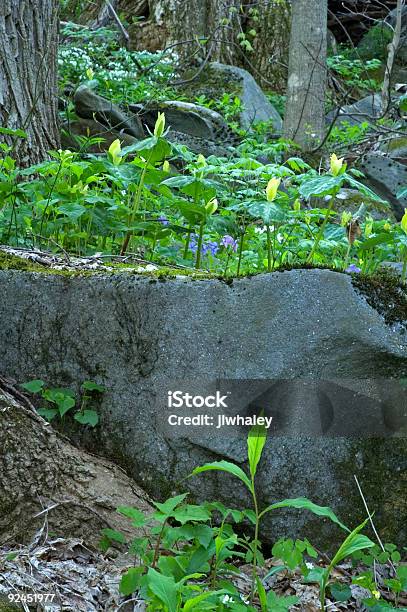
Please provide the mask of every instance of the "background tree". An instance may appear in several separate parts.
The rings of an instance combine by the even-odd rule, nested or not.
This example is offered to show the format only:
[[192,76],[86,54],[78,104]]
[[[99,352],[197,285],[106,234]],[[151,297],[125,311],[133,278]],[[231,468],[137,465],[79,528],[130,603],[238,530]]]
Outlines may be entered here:
[[325,95],[327,75],[326,61],[327,41],[327,0],[296,0],[292,5],[292,14],[287,91],[287,101],[284,125],[284,136],[293,140],[306,150],[310,150],[322,140],[325,127]]
[[[57,57],[58,35],[58,16],[59,0],[1,0],[0,5],[0,126],[12,129],[23,129],[27,134],[27,138],[15,140],[14,156],[20,165],[27,165],[43,160],[48,150],[58,148],[59,139],[57,119]],[[0,141],[12,142],[12,138],[0,133]]]
[[136,50],[158,51],[172,45],[182,64],[196,58],[222,62],[244,67],[252,73],[262,86],[270,86],[281,91],[285,88],[287,71],[290,18],[290,2],[286,0],[213,0],[108,0],[66,0],[63,11],[63,18],[84,24],[89,24],[94,28],[114,24],[113,10],[122,19],[130,35],[130,47]]

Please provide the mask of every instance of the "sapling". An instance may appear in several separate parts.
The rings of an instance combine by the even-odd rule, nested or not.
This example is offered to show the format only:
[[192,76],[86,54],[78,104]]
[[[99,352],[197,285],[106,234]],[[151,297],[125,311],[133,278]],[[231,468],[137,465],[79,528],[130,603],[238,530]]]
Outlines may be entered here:
[[204,472],[212,470],[217,470],[226,472],[238,478],[245,486],[248,490],[252,498],[254,509],[254,513],[251,515],[254,526],[254,539],[252,543],[253,559],[253,569],[251,597],[252,601],[255,593],[256,585],[259,543],[259,532],[261,521],[266,514],[275,509],[282,508],[296,508],[307,509],[319,516],[323,516],[329,519],[345,530],[349,532],[348,528],[341,522],[329,507],[320,506],[305,498],[286,499],[268,506],[260,512],[259,502],[255,486],[255,478],[264,447],[266,443],[267,431],[264,425],[255,425],[250,431],[247,440],[247,451],[250,477],[238,466],[232,463],[225,461],[220,461],[209,463],[194,469],[190,476],[197,475]]

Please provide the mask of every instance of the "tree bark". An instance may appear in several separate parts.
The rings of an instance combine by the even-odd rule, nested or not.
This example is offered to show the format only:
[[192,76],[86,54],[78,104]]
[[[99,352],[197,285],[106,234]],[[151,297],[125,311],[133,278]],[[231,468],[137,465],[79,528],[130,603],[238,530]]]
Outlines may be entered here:
[[284,136],[292,140],[309,151],[319,144],[323,137],[325,126],[325,95],[327,75],[326,62],[327,32],[327,0],[296,0],[292,5],[292,13],[286,110],[284,126]]
[[100,529],[107,527],[119,530],[134,537],[135,531],[129,529],[130,522],[114,510],[120,505],[131,506],[148,513],[152,510],[145,493],[116,466],[109,462],[77,448],[59,434],[23,400],[17,400],[4,389],[9,386],[0,378],[0,446],[1,450],[0,467],[0,545],[10,541],[22,543],[28,542],[47,519],[49,529],[61,536],[83,538],[87,544],[96,545],[100,539]]
[[59,138],[57,116],[57,57],[58,35],[58,0],[1,0],[0,5],[0,126],[12,129],[23,129],[27,134],[27,139],[16,139],[0,134],[0,140],[9,144],[15,143],[13,154],[21,165],[29,165],[44,160],[48,150],[59,148]]

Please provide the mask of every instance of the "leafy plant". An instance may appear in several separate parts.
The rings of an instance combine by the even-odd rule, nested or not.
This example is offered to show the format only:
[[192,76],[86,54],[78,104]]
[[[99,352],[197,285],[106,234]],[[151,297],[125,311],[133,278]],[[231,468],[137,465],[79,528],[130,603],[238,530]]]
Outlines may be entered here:
[[[61,419],[77,405],[74,392],[70,389],[58,388],[51,388],[47,387],[45,382],[39,379],[36,379],[19,385],[26,391],[33,394],[39,394],[45,402],[44,406],[38,409],[38,413],[50,422],[58,415]],[[81,387],[82,393],[80,405],[74,413],[73,418],[83,425],[88,425],[95,428],[99,421],[99,417],[95,409],[87,407],[95,394],[99,394],[105,391],[104,387],[92,381],[84,381]]]

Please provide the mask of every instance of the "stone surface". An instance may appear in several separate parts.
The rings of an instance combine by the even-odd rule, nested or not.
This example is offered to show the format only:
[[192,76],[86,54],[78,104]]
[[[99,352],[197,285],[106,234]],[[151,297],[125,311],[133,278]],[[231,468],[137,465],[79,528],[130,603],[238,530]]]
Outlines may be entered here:
[[[216,390],[229,392],[227,414],[264,410],[275,419],[259,472],[258,486],[263,504],[291,497],[307,496],[321,505],[331,505],[345,523],[355,527],[366,514],[354,484],[353,473],[358,475],[384,541],[405,541],[407,523],[401,519],[406,498],[405,390],[396,380],[407,376],[407,338],[403,324],[386,325],[382,316],[354,288],[350,276],[324,270],[298,270],[246,278],[227,284],[218,280],[158,279],[126,275],[73,277],[8,270],[0,272],[0,326],[1,372],[21,382],[39,377],[53,385],[75,388],[85,380],[95,380],[107,387],[101,407],[101,423],[92,450],[115,459],[149,494],[162,499],[175,491],[191,490],[193,500],[218,499],[233,505],[250,505],[240,483],[223,473],[212,472],[183,481],[193,468],[209,460],[228,459],[245,468],[246,430],[238,426],[230,429],[169,427],[168,415],[191,415],[208,411],[167,408],[168,390],[205,394]],[[280,510],[266,523],[264,533],[271,538],[283,535],[310,537],[316,543],[333,544],[343,534],[307,512]],[[394,437],[374,439],[370,436],[384,434]],[[384,308],[392,311],[391,298]]]
[[249,130],[255,122],[272,120],[273,133],[281,133],[283,124],[280,115],[267,98],[251,74],[245,70],[241,68],[212,61],[202,72],[197,79],[186,85],[185,90],[192,96],[204,95],[214,99],[219,98],[219,92],[228,93],[241,99],[243,107],[239,120],[242,128]]
[[327,123],[329,126],[336,116],[335,124],[339,124],[345,122],[350,125],[358,125],[365,122],[369,122],[381,116],[381,98],[380,94],[374,94],[365,97],[351,105],[346,105],[341,108],[338,116],[336,118],[337,110],[331,111],[327,116]]
[[364,159],[360,167],[366,177],[368,185],[372,187],[376,193],[391,203],[396,218],[400,220],[404,213],[404,208],[407,207],[407,197],[397,197],[397,195],[407,184],[407,166],[404,165],[386,156],[374,154],[369,154]]
[[135,115],[129,115],[124,113],[120,107],[103,97],[98,95],[91,89],[83,85],[76,90],[74,95],[75,111],[79,118],[95,120],[106,126],[106,128],[125,133],[138,139],[143,138],[145,134],[139,118]]

